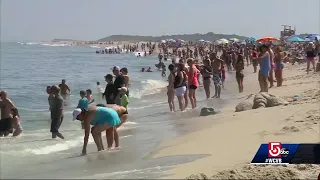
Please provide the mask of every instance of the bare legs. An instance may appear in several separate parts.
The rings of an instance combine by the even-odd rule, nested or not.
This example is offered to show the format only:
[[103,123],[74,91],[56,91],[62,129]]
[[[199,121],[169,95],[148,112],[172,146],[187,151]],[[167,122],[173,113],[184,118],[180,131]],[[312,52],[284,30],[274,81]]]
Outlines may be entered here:
[[262,76],[261,72],[259,70],[259,77],[258,77],[260,88],[260,92],[268,92],[268,76]]
[[[185,110],[188,106],[188,89],[187,89],[184,95],[184,103],[185,107],[184,108]],[[181,109],[181,108],[180,107],[180,109]]]
[[185,101],[185,97],[183,96],[177,96],[179,104],[179,107],[181,111],[184,111],[185,107],[186,109]]
[[168,90],[167,97],[168,95],[168,101],[169,107],[171,112],[174,112],[175,111],[174,98],[174,90]]
[[211,80],[209,79],[205,79],[207,80],[203,80],[203,84],[206,96],[207,99],[211,98],[210,97],[210,92],[211,94],[210,90]]
[[274,82],[274,69],[273,68],[269,71],[269,75],[268,79],[270,83],[270,88],[274,86],[273,84]]
[[307,59],[307,74],[309,74],[310,68],[310,61],[312,64],[314,72],[316,71],[315,66],[315,60],[314,59],[312,60]]
[[243,78],[236,78],[238,85],[239,93],[242,93],[243,91]]
[[117,130],[121,125],[127,121],[128,115],[126,114],[124,114],[120,117],[121,123],[115,127],[109,128],[111,129],[106,130],[106,136],[108,147],[108,149],[112,148],[113,144],[113,140],[115,143],[115,148],[118,148],[119,146],[119,135],[117,131]]
[[188,92],[189,96],[190,102],[192,106],[192,108],[193,110],[196,106],[196,100],[195,93],[195,89],[189,89],[189,94]]
[[219,98],[220,98],[221,89],[221,85],[220,84],[216,84],[216,82],[214,86],[215,88],[215,95],[211,98],[216,98],[214,97]]
[[275,71],[275,75],[277,82],[277,87],[283,86],[282,85],[283,80],[282,73],[282,69],[278,69]]

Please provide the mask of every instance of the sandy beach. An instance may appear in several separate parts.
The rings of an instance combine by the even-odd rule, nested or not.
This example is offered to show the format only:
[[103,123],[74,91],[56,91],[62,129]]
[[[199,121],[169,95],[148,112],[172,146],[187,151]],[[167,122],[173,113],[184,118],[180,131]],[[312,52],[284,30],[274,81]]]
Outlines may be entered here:
[[[223,108],[222,113],[213,116],[201,117],[186,120],[182,119],[172,123],[180,126],[184,126],[190,133],[161,143],[156,151],[154,151],[148,158],[156,158],[170,156],[204,154],[209,156],[190,163],[178,165],[168,172],[168,178],[179,178],[204,179],[208,178],[227,179],[289,179],[293,178],[300,179],[315,179],[318,175],[320,171],[320,165],[248,165],[251,161],[259,147],[261,143],[267,143],[272,141],[286,143],[316,143],[320,142],[320,107],[319,102],[320,96],[319,73],[314,73],[306,74],[306,65],[292,65],[286,64],[284,71],[284,85],[281,87],[274,87],[268,90],[270,94],[282,97],[291,103],[286,106],[280,106],[269,108],[249,110],[242,112],[234,112],[236,104],[252,93],[257,93],[259,89],[257,78],[257,74],[252,74],[252,66],[245,68],[244,92],[236,95],[240,100],[236,103]],[[296,101],[292,101],[292,97],[299,94],[300,98]],[[234,88],[236,88],[236,82],[234,82]]]

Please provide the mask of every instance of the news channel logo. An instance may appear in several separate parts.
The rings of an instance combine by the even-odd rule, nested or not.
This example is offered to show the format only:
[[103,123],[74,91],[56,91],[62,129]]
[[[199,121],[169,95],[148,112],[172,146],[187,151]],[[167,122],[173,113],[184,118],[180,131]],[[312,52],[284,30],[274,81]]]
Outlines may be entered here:
[[268,157],[271,158],[275,158],[288,157],[289,155],[289,150],[286,148],[282,148],[282,143],[278,142],[269,142],[268,145]]

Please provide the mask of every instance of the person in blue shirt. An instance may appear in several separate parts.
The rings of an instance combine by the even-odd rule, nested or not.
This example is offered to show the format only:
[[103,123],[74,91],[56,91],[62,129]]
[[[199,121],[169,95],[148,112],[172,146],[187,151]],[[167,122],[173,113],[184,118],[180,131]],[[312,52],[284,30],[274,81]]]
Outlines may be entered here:
[[87,111],[89,104],[88,99],[86,97],[86,92],[84,91],[80,91],[80,96],[81,98],[78,103],[77,108],[86,109]]

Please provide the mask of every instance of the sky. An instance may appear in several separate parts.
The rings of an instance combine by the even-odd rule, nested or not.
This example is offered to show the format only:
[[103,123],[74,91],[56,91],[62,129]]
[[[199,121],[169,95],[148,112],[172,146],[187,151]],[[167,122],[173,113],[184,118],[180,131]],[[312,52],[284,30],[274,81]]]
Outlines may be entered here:
[[264,36],[280,36],[280,32],[283,24],[296,26],[297,33],[320,33],[320,0],[0,0],[1,12],[0,16],[1,20],[1,31],[0,33],[1,41],[47,41],[55,38],[81,40],[96,40],[111,35],[119,34],[132,35],[149,35],[156,36],[161,35],[184,34],[214,32],[212,33],[231,34],[259,37]]

